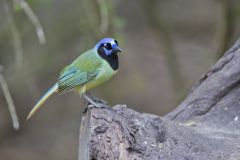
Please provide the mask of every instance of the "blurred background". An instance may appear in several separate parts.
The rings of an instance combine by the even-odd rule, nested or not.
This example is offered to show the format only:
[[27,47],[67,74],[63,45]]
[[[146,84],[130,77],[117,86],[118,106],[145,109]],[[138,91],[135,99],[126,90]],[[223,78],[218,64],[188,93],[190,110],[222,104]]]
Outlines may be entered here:
[[[59,96],[55,95],[47,102],[42,110],[26,123],[25,118],[34,104],[49,87],[56,82],[60,70],[87,49],[92,48],[98,40],[104,37],[113,37],[119,41],[121,48],[125,51],[120,56],[120,70],[114,78],[92,91],[94,95],[107,101],[111,104],[126,104],[137,111],[150,113],[158,115],[162,115],[174,109],[187,95],[193,85],[223,54],[240,36],[240,0],[130,0],[32,0],[0,0],[0,81],[1,85],[0,92],[0,159],[5,160],[38,160],[42,159],[61,160],[73,160],[77,159],[79,125],[82,113],[85,107],[84,100],[75,93],[71,93]],[[22,127],[17,132],[13,129],[8,107],[10,102],[9,97],[11,95]],[[10,93],[5,99],[7,87]]]

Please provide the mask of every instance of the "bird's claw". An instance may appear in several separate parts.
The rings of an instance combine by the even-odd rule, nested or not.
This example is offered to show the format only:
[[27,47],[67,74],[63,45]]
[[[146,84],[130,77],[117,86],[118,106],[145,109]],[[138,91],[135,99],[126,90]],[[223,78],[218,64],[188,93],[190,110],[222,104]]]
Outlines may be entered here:
[[93,96],[88,93],[87,92],[84,96],[88,102],[88,106],[84,111],[85,114],[87,110],[87,109],[100,108],[104,108],[108,107],[107,102],[102,100],[102,99],[97,98]]
[[95,105],[89,104],[87,108],[91,109],[96,108],[107,108],[107,106],[103,105]]
[[91,102],[88,102],[87,106],[84,110],[83,113],[86,113],[88,109],[101,108],[107,108],[108,107],[106,103],[101,103],[105,101],[100,101],[96,102],[96,100],[93,101],[96,103],[92,104]]

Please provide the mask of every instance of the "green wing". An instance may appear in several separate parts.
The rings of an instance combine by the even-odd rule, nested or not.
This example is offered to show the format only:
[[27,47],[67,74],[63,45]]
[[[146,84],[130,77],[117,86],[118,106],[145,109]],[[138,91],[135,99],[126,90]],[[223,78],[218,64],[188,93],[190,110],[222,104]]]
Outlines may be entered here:
[[76,87],[80,87],[84,85],[98,76],[100,69],[102,60],[101,62],[101,60],[97,54],[94,51],[90,50],[81,55],[71,64],[63,69],[63,70],[60,74],[60,76],[58,82],[58,89],[59,93],[64,93],[70,91],[74,88]]

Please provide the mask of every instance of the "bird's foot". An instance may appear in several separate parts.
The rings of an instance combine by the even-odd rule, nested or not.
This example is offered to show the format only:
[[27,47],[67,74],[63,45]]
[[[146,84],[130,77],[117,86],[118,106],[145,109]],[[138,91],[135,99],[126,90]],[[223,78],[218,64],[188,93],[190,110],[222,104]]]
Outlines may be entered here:
[[[92,95],[91,93],[87,91],[85,94],[85,96],[86,96],[94,102],[96,103],[100,103],[106,105],[107,105],[107,102],[97,97]],[[85,97],[88,101],[90,103],[92,102],[90,101]],[[94,104],[93,103],[93,105],[94,105]]]
[[105,108],[108,107],[104,104],[100,102],[93,102],[95,103],[88,102],[88,107],[89,109],[96,108]]
[[91,97],[85,94],[84,96],[87,101],[88,101],[87,108],[86,107],[83,113],[86,113],[88,109],[99,108],[107,108],[108,107],[106,101],[104,101],[98,98],[94,97],[94,99],[91,98],[93,97],[89,98]]
[[88,102],[87,106],[84,110],[83,113],[86,113],[88,109],[101,108],[107,108],[108,106],[104,104],[100,103],[96,103],[92,104],[91,102]]

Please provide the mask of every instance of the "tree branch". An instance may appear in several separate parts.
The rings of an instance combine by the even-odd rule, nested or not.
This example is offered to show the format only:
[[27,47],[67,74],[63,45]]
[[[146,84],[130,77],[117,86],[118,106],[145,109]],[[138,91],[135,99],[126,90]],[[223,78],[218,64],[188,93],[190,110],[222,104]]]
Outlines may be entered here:
[[[238,159],[240,156],[239,148],[240,144],[240,125],[239,121],[240,113],[239,105],[240,95],[240,41],[236,41],[238,42],[228,51],[225,54],[200,80],[192,90],[187,98],[173,111],[163,117],[144,113],[139,113],[122,105],[118,105],[111,108],[106,106],[105,108],[95,108],[88,110],[84,117],[81,126],[79,146],[82,150],[79,150],[80,155],[88,155],[87,159],[99,159],[110,160],[114,159],[131,160],[146,160],[150,159],[173,160],[184,160],[188,159],[201,160],[205,159],[218,160],[226,160],[226,156],[230,159]],[[83,160],[87,156],[79,156],[79,160]]]

